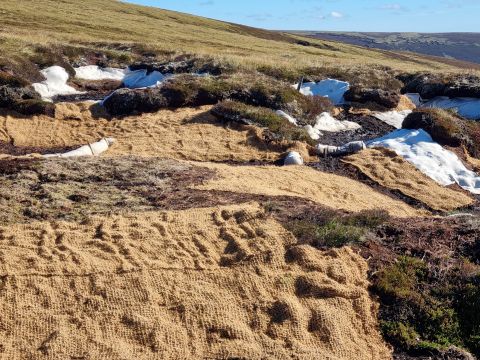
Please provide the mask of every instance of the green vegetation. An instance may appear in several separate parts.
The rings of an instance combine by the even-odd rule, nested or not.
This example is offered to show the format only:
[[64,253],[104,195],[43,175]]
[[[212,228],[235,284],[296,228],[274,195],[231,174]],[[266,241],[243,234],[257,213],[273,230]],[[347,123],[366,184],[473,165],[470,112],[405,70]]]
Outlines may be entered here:
[[341,217],[337,216],[323,218],[309,219],[298,219],[289,221],[285,227],[290,231],[301,241],[320,248],[329,247],[340,247],[350,244],[359,244],[363,242],[365,237],[369,230],[373,229],[388,220],[388,214],[382,211],[364,211],[359,213]]
[[311,139],[305,130],[292,124],[282,117],[278,115],[271,109],[263,107],[248,105],[240,102],[232,101],[225,101],[215,106],[212,112],[215,116],[227,121],[245,124],[251,124],[268,129],[269,135],[275,140],[298,141],[302,141],[313,144]]
[[480,307],[478,278],[466,276],[460,272],[458,267],[448,271],[439,278],[435,266],[417,258],[409,257],[400,257],[396,263],[381,270],[376,277],[374,283],[374,290],[380,297],[382,303],[381,320],[382,330],[386,338],[395,345],[412,353],[427,353],[433,349],[441,349],[452,345],[467,348],[478,356],[480,349],[478,341],[480,334]]

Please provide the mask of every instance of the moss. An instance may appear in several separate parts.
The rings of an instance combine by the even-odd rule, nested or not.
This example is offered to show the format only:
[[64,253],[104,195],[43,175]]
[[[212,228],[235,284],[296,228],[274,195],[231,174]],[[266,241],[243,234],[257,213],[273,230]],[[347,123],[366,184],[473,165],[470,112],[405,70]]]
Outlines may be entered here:
[[418,345],[419,335],[415,330],[415,329],[408,324],[405,324],[401,322],[381,321],[380,324],[382,332],[386,339],[391,343],[400,348],[409,350]]
[[228,101],[218,104],[213,110],[214,114],[225,119],[246,123],[249,123],[268,128],[272,132],[277,133],[285,127],[292,127],[295,125],[289,125],[288,121],[282,117],[276,114],[273,110],[262,107],[256,107],[233,101]]
[[368,67],[362,66],[353,66],[349,67],[335,66],[337,67],[327,66],[323,67],[306,67],[302,69],[301,74],[310,80],[315,81],[331,78],[348,82],[353,86],[357,86],[361,88],[379,89],[387,91],[400,92],[403,84],[400,80],[396,79],[394,71],[388,67],[380,66],[372,66]]
[[[190,105],[197,105],[194,101],[198,93],[198,88],[193,81],[191,83],[183,78],[179,78],[174,81],[170,81],[164,84],[161,89],[161,93],[167,100],[169,107],[177,108],[178,107]],[[197,104],[200,105],[207,105],[205,104]]]
[[437,272],[430,270],[431,265],[415,257],[399,257],[398,262],[379,271],[374,281],[373,289],[379,295],[382,306],[381,311],[382,329],[387,340],[402,350],[422,354],[426,354],[436,350],[443,350],[452,345],[460,347],[465,347],[478,354],[479,349],[474,346],[476,338],[480,332],[479,298],[480,292],[473,287],[463,285],[465,279],[447,272],[439,277]]
[[[321,113],[326,112],[330,112],[334,107],[331,101],[327,98],[319,96],[300,96],[296,95],[295,101],[299,104],[301,117],[303,118],[305,124],[314,125],[316,119]],[[295,93],[299,94],[298,92]]]
[[432,137],[436,141],[443,145],[455,146],[459,146],[461,142],[461,136],[462,130],[456,117],[450,112],[440,109],[421,109],[409,115],[405,120],[402,127],[408,129],[422,129],[428,132]]
[[345,222],[350,225],[362,227],[370,229],[374,229],[383,224],[387,222],[391,218],[387,211],[383,210],[373,210],[364,210],[358,213],[353,214],[346,218]]
[[458,344],[462,344],[462,337],[460,333],[460,326],[455,309],[438,301],[430,301],[430,302],[421,307],[423,320],[417,326],[423,337],[433,343],[443,347],[448,346],[453,343]]
[[314,143],[304,128],[295,126],[284,118],[278,115],[272,110],[268,108],[248,105],[240,102],[232,101],[225,101],[213,107],[212,113],[219,118],[227,121],[254,125],[267,129],[264,133],[266,140],[276,142],[287,141],[291,142],[295,141],[299,141],[314,145]]
[[[320,97],[306,97],[294,89],[288,84],[264,77],[255,76],[247,73],[239,73],[231,76],[215,76],[202,77],[187,75],[180,75],[166,82],[162,87],[162,93],[174,92],[178,98],[173,107],[211,105],[227,99],[252,106],[266,108],[273,110],[284,110],[299,120],[299,124],[309,124],[322,112],[330,111],[333,107],[332,103],[326,98]],[[297,129],[292,130],[291,138],[303,137],[303,133]]]
[[465,285],[463,289],[459,293],[457,300],[458,313],[459,315],[461,328],[464,338],[465,343],[469,349],[473,351],[475,354],[480,355],[480,277],[475,277],[471,282]]

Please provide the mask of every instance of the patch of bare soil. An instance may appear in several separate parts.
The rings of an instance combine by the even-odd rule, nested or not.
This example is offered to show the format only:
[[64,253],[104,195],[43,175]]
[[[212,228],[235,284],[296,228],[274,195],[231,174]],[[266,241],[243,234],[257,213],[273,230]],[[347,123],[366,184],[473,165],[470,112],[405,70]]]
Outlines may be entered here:
[[209,112],[210,106],[196,109],[186,108],[175,110],[163,110],[156,113],[128,117],[121,119],[109,119],[96,107],[90,103],[81,103],[77,104],[56,104],[56,117],[36,116],[29,118],[16,117],[6,114],[0,117],[0,141],[21,148],[43,149],[44,153],[53,148],[67,148],[94,142],[104,137],[115,137],[118,141],[107,153],[112,156],[130,155],[159,157],[200,161],[236,161],[241,162],[253,160],[276,161],[285,149],[271,148],[263,141],[261,129],[251,126],[242,126],[233,128],[220,124]]
[[410,197],[418,200],[425,204],[431,209],[443,211],[449,211],[470,205],[475,201],[464,193],[445,187],[439,185],[418,170],[412,165],[394,153],[390,151],[382,149],[370,149],[347,157],[342,160],[353,165],[374,181],[387,188],[397,190]]
[[375,314],[376,308],[367,291],[367,264],[348,248],[323,252],[306,245],[298,245],[295,238],[256,204],[251,204],[177,211],[157,211],[107,216],[95,216],[86,222],[41,221],[0,227],[0,293],[1,353],[7,358],[136,359],[262,359],[312,359],[350,360],[352,355],[362,359],[391,359],[390,352],[379,335]]
[[214,173],[174,161],[136,157],[123,157],[121,158],[89,158],[44,160],[46,159],[24,159],[0,160],[0,220],[1,224],[30,221],[34,219],[41,220],[61,219],[71,221],[80,221],[93,215],[121,213],[131,211],[143,211],[155,208],[149,198],[153,194],[157,196],[182,188],[186,191],[186,184],[199,183]]
[[340,146],[352,141],[369,141],[383,136],[395,130],[393,127],[371,116],[367,116],[352,114],[344,111],[344,115],[340,117],[343,120],[355,122],[363,126],[359,129],[351,131],[337,132],[323,132],[318,141],[321,144],[337,146]]
[[225,191],[208,191],[190,188],[217,177],[216,170],[206,168],[200,163],[195,166],[187,163],[157,158],[127,156],[110,158],[97,157],[93,158],[59,159],[24,158],[20,157],[0,159],[0,223],[5,224],[24,223],[34,220],[83,222],[96,215],[105,215],[158,210],[185,210],[193,208],[237,204],[253,201],[266,204],[272,202],[286,204],[295,208],[310,202],[295,196],[276,196]]

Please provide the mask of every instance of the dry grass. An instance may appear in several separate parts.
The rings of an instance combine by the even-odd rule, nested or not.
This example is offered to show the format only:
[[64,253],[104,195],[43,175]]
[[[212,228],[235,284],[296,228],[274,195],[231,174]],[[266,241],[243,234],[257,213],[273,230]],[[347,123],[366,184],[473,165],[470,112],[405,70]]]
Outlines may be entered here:
[[248,68],[253,68],[268,65],[280,68],[285,67],[297,69],[314,66],[331,66],[348,68],[354,65],[381,65],[404,71],[439,70],[445,71],[459,69],[454,66],[442,63],[415,54],[403,55],[320,40],[308,39],[310,46],[302,46],[295,43],[303,38],[298,36],[271,32],[159,9],[127,4],[112,0],[87,0],[83,1],[69,0],[60,1],[48,0],[3,0],[0,4],[0,12],[2,20],[0,27],[0,50],[3,55],[0,59],[0,66],[7,61],[21,63],[24,56],[35,57],[35,49],[39,46],[51,46],[69,47],[69,53],[75,53],[78,48],[107,50],[127,58],[131,50],[143,53],[165,54],[180,53],[194,53],[200,55],[211,55],[236,65]]

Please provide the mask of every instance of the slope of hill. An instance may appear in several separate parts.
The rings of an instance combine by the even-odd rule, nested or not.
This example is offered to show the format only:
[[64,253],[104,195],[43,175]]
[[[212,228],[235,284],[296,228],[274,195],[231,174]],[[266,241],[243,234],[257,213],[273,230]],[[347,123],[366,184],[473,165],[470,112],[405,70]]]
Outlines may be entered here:
[[395,51],[407,51],[416,53],[453,59],[475,63],[480,63],[480,33],[379,33],[357,32],[299,32],[300,34],[324,40],[336,41],[371,48]]
[[0,25],[0,64],[15,61],[21,61],[18,56],[35,58],[35,49],[41,45],[73,46],[72,52],[88,48],[113,51],[119,56],[130,56],[130,49],[145,53],[182,52],[211,55],[223,58],[235,63],[250,67],[267,64],[278,67],[287,66],[293,68],[328,65],[343,66],[377,64],[405,70],[421,70],[432,69],[447,70],[455,67],[414,54],[398,56],[392,53],[381,52],[335,42],[309,39],[307,47],[296,43],[301,40],[298,36],[267,31],[154,8],[127,4],[114,0],[88,0],[84,1],[66,0],[60,2],[52,0],[5,0],[0,3],[0,12],[2,21]]

